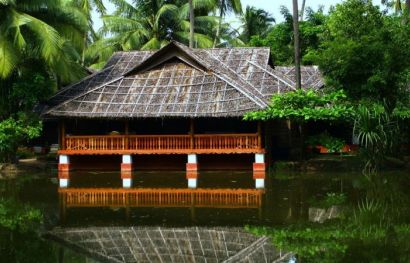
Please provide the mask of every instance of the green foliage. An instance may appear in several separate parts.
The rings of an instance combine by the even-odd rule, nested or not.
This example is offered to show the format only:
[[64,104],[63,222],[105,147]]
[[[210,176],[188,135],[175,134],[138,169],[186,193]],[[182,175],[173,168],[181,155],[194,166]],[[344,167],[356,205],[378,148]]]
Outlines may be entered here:
[[327,80],[327,85],[339,89],[344,89],[350,98],[356,99],[369,98],[387,102],[390,107],[394,107],[395,103],[405,91],[401,89],[402,75],[409,66],[410,36],[409,26],[402,26],[400,20],[393,16],[388,16],[381,12],[377,6],[373,5],[372,1],[362,0],[348,0],[339,5],[330,13],[319,49],[312,58],[320,67]]
[[[272,27],[267,34],[254,35],[249,42],[249,46],[266,46],[270,47],[272,60],[275,65],[288,65],[292,63],[294,59],[293,48],[293,33],[292,16],[287,8],[281,6],[281,12],[285,21],[277,24]],[[307,8],[306,13],[306,21],[300,21],[301,51],[302,60],[303,64],[313,64],[314,53],[318,48],[320,44],[320,36],[325,30],[326,15],[325,15],[322,6],[316,11],[310,8]]]
[[275,20],[269,13],[262,9],[258,9],[254,7],[247,6],[244,14],[240,19],[242,24],[241,26],[242,32],[239,37],[244,43],[248,43],[252,36],[264,37],[265,36]]
[[[124,0],[117,0],[112,2],[116,5],[117,9],[112,15],[103,15],[104,26],[99,31],[100,39],[91,45],[88,49],[86,54],[89,60],[92,61],[94,66],[100,66],[111,56],[114,51],[141,50],[153,50],[158,49],[164,46],[172,40],[176,40],[186,44],[189,42],[189,7],[187,2],[175,3],[163,0],[159,1],[150,1],[146,0],[134,2],[136,4],[131,4]],[[194,42],[196,47],[211,47],[213,43],[212,33],[217,24],[217,18],[213,16],[208,16],[209,8],[216,7],[206,0],[194,1],[194,5],[199,8],[198,12],[205,12],[195,16],[195,27]]]
[[40,1],[18,0],[20,1],[8,1],[0,4],[0,46],[0,79],[8,79],[17,71],[24,67],[31,66],[33,59],[47,66],[48,70],[56,74],[65,83],[75,80],[82,76],[83,72],[82,68],[77,65],[76,61],[79,57],[77,51],[73,47],[75,43],[78,44],[78,38],[85,33],[88,28],[80,14],[67,4],[71,1],[40,0]]
[[1,104],[0,109],[0,116],[5,117],[9,116],[11,114],[19,111],[28,112],[32,111],[35,105],[46,100],[49,97],[55,92],[56,86],[53,80],[45,73],[40,73],[39,71],[27,69],[25,70],[18,76],[11,81],[4,81],[2,86],[0,82],[0,86],[2,97],[0,100]]
[[[284,227],[275,228],[259,227],[247,227],[248,230],[257,235],[266,235],[271,237],[273,243],[277,248],[292,252],[296,254],[299,260],[303,262],[351,262],[351,260],[362,262],[408,262],[409,258],[408,238],[410,237],[410,229],[408,224],[397,224],[388,228],[384,226],[372,225],[361,226],[355,225],[348,221],[337,221],[324,224],[297,224]],[[362,250],[370,252],[366,253]]]
[[35,209],[28,205],[22,204],[13,200],[9,199],[0,199],[0,226],[11,231],[17,231],[22,233],[35,230],[42,222],[42,215],[38,209]]
[[342,90],[323,94],[317,91],[309,90],[296,90],[296,91],[273,95],[269,108],[263,111],[252,112],[245,115],[245,120],[258,120],[281,119],[287,119],[299,122],[314,121],[322,120],[327,121],[347,121],[352,119],[354,111],[352,106],[348,102],[346,96]]
[[308,202],[310,206],[323,208],[328,208],[332,206],[336,206],[345,204],[347,200],[347,197],[345,193],[341,193],[329,192],[322,198],[320,198],[314,197],[308,200]]
[[313,147],[319,145],[323,146],[327,148],[329,153],[336,153],[340,152],[345,144],[345,141],[341,139],[332,136],[326,132],[320,134],[315,136],[311,136],[306,139],[306,144],[311,146]]
[[363,172],[367,175],[372,175],[377,173],[386,155],[393,152],[395,146],[397,146],[397,141],[399,132],[399,128],[397,123],[385,109],[379,105],[374,105],[371,107],[367,107],[363,105],[360,105],[357,110],[357,116],[354,125],[354,134],[358,139],[362,147],[361,150],[362,155],[365,162],[365,166]]
[[20,113],[17,118],[11,117],[7,119],[0,122],[0,162],[13,162],[18,146],[23,142],[27,140],[35,138],[39,136],[41,132],[42,126],[40,121],[24,114]]
[[349,245],[340,241],[351,239],[355,236],[355,233],[351,231],[345,231],[338,225],[327,225],[306,224],[302,225],[293,225],[281,228],[247,228],[253,233],[259,235],[269,235],[272,239],[273,244],[279,249],[283,249],[287,251],[291,251],[296,254],[306,262],[334,262],[334,259],[339,257],[347,251]]

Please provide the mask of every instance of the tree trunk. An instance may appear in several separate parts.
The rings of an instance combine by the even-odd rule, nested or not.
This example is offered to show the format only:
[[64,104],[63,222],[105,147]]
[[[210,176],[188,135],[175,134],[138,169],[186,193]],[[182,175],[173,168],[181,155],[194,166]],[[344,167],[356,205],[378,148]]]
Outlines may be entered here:
[[190,12],[189,10],[190,27],[189,47],[192,48],[194,47],[194,13],[193,0],[189,0],[189,6]]
[[408,24],[409,20],[410,12],[410,0],[406,0],[405,3],[405,8],[403,14],[403,18],[402,22],[404,25]]
[[84,33],[83,42],[83,48],[81,58],[81,65],[84,66],[85,64],[85,55],[87,44],[87,32]]
[[298,6],[298,2],[297,0],[293,0],[293,18],[294,38],[294,47],[295,67],[295,76],[296,88],[299,89],[301,88],[301,80],[300,59],[301,61],[300,54],[300,46],[299,25]]
[[304,17],[304,13],[305,9],[306,0],[303,0],[302,3],[300,14],[300,21],[303,21]]
[[222,7],[220,8],[219,21],[215,37],[213,45],[214,49],[215,48],[220,35],[221,25],[222,27],[223,13],[223,9]]

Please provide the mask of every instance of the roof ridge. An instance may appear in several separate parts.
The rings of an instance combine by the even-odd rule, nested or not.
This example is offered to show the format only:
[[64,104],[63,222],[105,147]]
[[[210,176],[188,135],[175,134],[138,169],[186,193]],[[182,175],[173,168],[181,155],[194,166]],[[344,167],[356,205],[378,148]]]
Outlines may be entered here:
[[[269,68],[264,68],[259,65],[258,64],[248,60],[245,60],[249,63],[259,68],[268,74],[282,82],[286,85],[290,87],[292,89],[296,90],[296,88],[294,86],[294,82],[290,80],[287,76],[284,75],[279,72],[282,76],[277,76],[277,73],[272,73],[274,72],[269,71]],[[286,82],[288,81],[292,82],[290,83]]]
[[[235,74],[235,76],[239,79],[245,83],[243,84],[250,86],[253,91],[255,91],[255,93],[252,92],[247,90],[244,90],[240,87],[236,85],[234,87],[261,107],[264,108],[268,106],[264,98],[262,93],[246,80],[236,72],[228,67],[226,64],[214,56],[204,49],[200,51],[202,51],[212,59],[218,61],[217,65],[213,65],[213,67],[220,67],[231,73]],[[216,72],[215,72],[214,68],[209,67],[217,76],[221,78],[220,73]],[[255,97],[250,96],[250,94],[256,96],[257,100],[259,100],[260,101],[255,101]],[[229,76],[231,82],[236,80],[234,79]],[[230,82],[229,84],[233,86]],[[199,59],[201,59],[200,56]],[[226,81],[225,78],[224,81]]]
[[52,110],[57,107],[59,107],[68,103],[78,98],[88,94],[104,86],[112,83],[121,79],[123,79],[123,76],[119,76],[121,77],[114,78],[109,81],[95,87],[85,92],[71,98],[59,104],[54,106],[47,110],[44,114],[47,114]]
[[[261,108],[264,108],[268,106],[262,94],[254,87],[233,70],[229,69],[226,64],[214,57],[214,56],[204,49],[200,50],[196,50],[196,52],[192,49],[176,41],[172,41],[166,46],[157,51],[150,56],[138,65],[123,74],[124,77],[140,67],[145,67],[144,63],[157,54],[167,48],[173,45],[177,47],[189,57],[208,70],[213,72],[216,76],[228,84],[232,86]],[[242,89],[239,85],[231,83],[236,81],[226,73],[227,71],[234,74],[238,79],[242,80],[243,84],[247,85],[251,87],[252,91]],[[209,60],[213,60],[217,62],[212,65],[208,62],[202,57],[197,54],[198,52],[202,55],[206,55]],[[222,68],[221,72],[215,71],[215,67],[218,68]],[[196,68],[195,65],[190,64],[190,66]],[[224,74],[223,70],[226,72]],[[185,63],[189,63],[185,61]]]
[[59,95],[63,92],[67,90],[72,88],[72,87],[92,78],[97,75],[102,73],[109,69],[113,68],[115,66],[113,65],[93,73],[85,77],[78,81],[63,88],[58,91],[51,97],[47,100],[50,100]]

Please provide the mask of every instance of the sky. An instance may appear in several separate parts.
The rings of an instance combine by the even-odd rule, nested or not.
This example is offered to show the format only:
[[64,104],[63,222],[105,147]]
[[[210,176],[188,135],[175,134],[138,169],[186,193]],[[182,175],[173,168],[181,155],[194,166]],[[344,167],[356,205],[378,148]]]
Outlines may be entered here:
[[[280,11],[280,6],[286,6],[290,10],[292,10],[292,0],[241,0],[242,5],[245,10],[247,5],[252,6],[263,9],[269,12],[276,20],[276,22],[280,22],[283,20]],[[326,12],[329,7],[337,4],[343,2],[343,0],[306,0],[306,6],[311,7],[316,10],[320,5],[324,5]],[[101,21],[98,16],[98,15],[94,13],[93,18],[94,24],[94,28],[97,29],[102,25]],[[110,14],[114,10],[114,6],[107,0],[104,0],[108,11]],[[229,21],[235,22],[235,17],[231,15],[225,19]],[[374,3],[379,4],[381,0],[374,0]],[[300,6],[303,0],[299,0],[299,4]],[[132,2],[132,0],[128,0],[126,1]]]

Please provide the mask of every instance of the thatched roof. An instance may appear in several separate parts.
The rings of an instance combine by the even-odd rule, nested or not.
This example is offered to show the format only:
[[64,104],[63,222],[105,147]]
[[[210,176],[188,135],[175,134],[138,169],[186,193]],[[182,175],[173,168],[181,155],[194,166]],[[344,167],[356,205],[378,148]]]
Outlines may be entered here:
[[[271,94],[284,92],[294,89],[294,70],[290,67],[277,67],[273,70],[269,63],[269,48],[232,48],[192,49],[176,42],[172,42],[156,52],[146,51],[116,52],[108,62],[105,68],[62,90],[50,100],[44,115],[48,116],[69,117],[110,118],[177,117],[217,117],[240,116],[247,112],[267,108]],[[323,81],[317,67],[302,67],[302,83],[305,87],[317,89],[323,86]]]

